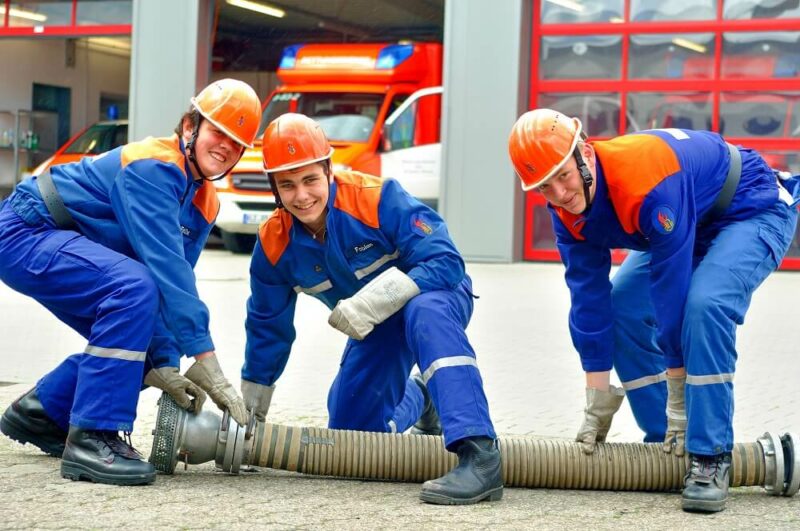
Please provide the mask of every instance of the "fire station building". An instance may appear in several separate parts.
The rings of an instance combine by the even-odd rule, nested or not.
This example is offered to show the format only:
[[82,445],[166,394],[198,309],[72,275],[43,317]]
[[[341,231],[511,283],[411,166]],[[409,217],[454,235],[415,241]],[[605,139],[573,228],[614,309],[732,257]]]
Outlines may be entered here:
[[[400,40],[440,41],[444,49],[441,176],[439,208],[465,258],[477,261],[558,260],[550,220],[541,195],[521,192],[507,153],[507,137],[516,118],[528,109],[546,106],[579,118],[593,140],[651,128],[708,129],[722,133],[729,142],[759,150],[774,167],[800,173],[800,5],[797,0],[405,0],[270,1],[220,0],[0,0],[0,194],[6,195],[23,174],[88,125],[107,119],[126,120],[129,140],[170,133],[192,94],[214,79],[238,76],[266,98],[277,83],[274,73],[283,47],[303,42],[392,42]],[[783,268],[800,269],[800,246],[794,241]]]

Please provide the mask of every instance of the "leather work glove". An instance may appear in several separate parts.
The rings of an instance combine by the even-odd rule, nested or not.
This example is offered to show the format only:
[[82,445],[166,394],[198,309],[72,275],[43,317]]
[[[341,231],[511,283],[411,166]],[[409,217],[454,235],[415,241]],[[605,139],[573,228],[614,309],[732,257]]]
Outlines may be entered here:
[[276,385],[267,386],[246,380],[241,380],[241,390],[247,410],[252,412],[258,421],[264,422],[270,406],[272,395]]
[[146,375],[144,379],[144,384],[150,386],[160,389],[168,393],[181,408],[195,413],[199,413],[207,396],[205,392],[184,376],[180,374],[178,367],[168,367],[155,368],[151,369]]
[[234,388],[225,377],[215,355],[196,361],[185,373],[186,377],[207,392],[213,402],[222,410],[227,409],[232,418],[241,426],[247,426],[248,416],[243,400],[239,397]]
[[590,454],[594,453],[597,442],[604,442],[610,428],[613,416],[619,409],[624,398],[624,390],[610,384],[608,392],[592,388],[586,388],[586,406],[584,410],[585,416],[576,438],[585,454]]
[[362,340],[373,330],[374,326],[381,323],[399,310],[412,298],[420,293],[419,287],[410,277],[395,267],[391,267],[376,277],[351,297],[339,301],[327,320],[330,325],[356,340]]
[[686,376],[671,376],[667,375],[667,387],[668,391],[667,406],[667,430],[662,450],[666,453],[670,453],[674,450],[674,454],[679,457],[684,456],[685,452],[685,435],[687,424],[687,419],[685,405],[685,390]]

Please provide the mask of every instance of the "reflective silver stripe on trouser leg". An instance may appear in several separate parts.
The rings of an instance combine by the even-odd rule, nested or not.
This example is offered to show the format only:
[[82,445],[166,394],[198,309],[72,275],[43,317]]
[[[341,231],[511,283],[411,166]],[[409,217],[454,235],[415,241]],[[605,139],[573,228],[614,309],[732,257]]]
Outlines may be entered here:
[[704,375],[700,376],[692,375],[687,375],[686,379],[686,383],[690,385],[698,386],[729,383],[732,383],[734,378],[734,373],[720,373],[722,374]]
[[387,423],[390,429],[390,433],[397,433],[397,429],[396,422],[392,419],[393,420],[389,420]]
[[142,351],[133,351],[121,349],[106,348],[90,345],[86,346],[85,353],[96,357],[117,359],[140,362],[144,362],[146,358],[146,352]]
[[437,370],[447,367],[464,366],[472,366],[478,368],[476,359],[469,356],[452,356],[438,359],[432,363],[429,366],[422,375],[423,381],[427,384],[430,379]]
[[625,391],[630,391],[642,388],[651,385],[666,381],[666,371],[656,374],[642,377],[632,380],[620,382]]

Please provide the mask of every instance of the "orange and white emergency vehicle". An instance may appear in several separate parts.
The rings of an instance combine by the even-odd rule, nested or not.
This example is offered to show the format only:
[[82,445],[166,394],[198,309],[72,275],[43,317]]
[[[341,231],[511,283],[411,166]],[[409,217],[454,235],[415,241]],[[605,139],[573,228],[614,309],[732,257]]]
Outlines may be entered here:
[[258,139],[255,148],[247,151],[229,176],[216,182],[221,206],[216,225],[220,230],[226,248],[235,252],[250,252],[258,225],[274,210],[275,202],[262,166],[260,138],[269,123],[284,112],[295,112],[305,114],[320,123],[334,148],[333,159],[334,169],[350,169],[397,179],[413,195],[435,208],[438,201],[441,153],[440,134],[442,62],[442,45],[437,43],[401,43],[392,44],[302,44],[286,47],[277,73],[280,83],[266,101]]

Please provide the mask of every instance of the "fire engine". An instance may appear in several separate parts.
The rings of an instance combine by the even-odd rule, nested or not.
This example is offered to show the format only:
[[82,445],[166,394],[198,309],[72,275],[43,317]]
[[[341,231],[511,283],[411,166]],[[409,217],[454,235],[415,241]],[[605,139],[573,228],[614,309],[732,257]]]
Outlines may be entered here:
[[[414,196],[435,208],[438,202],[441,153],[440,136],[442,56],[442,44],[401,42],[394,44],[302,44],[289,46],[284,51],[277,73],[280,84],[266,100],[260,132],[276,117],[287,112],[302,113],[319,122],[334,148],[333,169],[351,169],[398,180]],[[228,177],[216,182],[221,206],[217,222],[225,247],[233,252],[250,252],[258,226],[275,208],[274,197],[262,168],[260,134],[255,149],[247,151]]]

